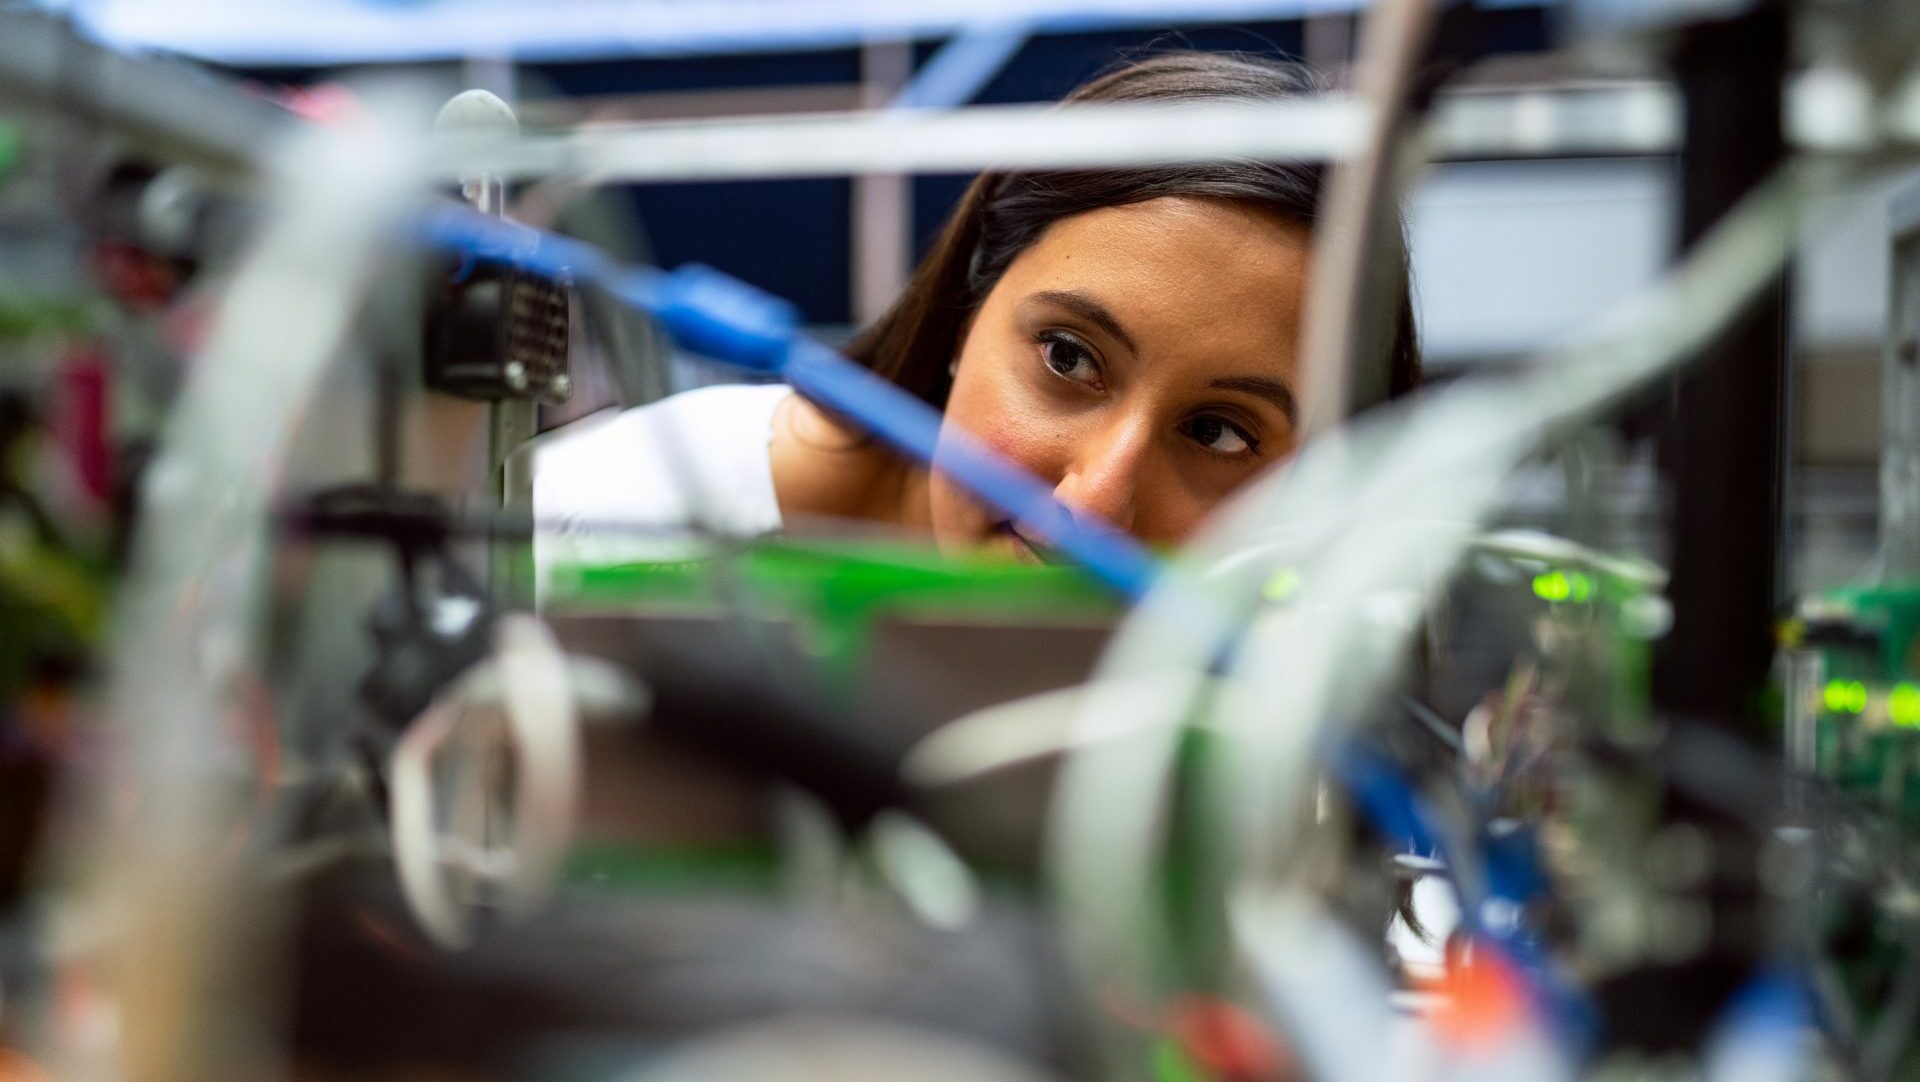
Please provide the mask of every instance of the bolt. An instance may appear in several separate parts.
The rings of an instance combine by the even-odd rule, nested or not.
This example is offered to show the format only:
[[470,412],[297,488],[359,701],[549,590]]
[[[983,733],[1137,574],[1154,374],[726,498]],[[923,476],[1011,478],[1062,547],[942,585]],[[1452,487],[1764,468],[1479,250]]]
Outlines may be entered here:
[[553,397],[563,399],[569,397],[571,390],[571,379],[566,373],[555,374],[549,384],[549,392]]
[[510,361],[503,368],[502,373],[504,381],[508,388],[515,391],[524,391],[528,385],[528,378],[526,369],[523,363],[518,361]]

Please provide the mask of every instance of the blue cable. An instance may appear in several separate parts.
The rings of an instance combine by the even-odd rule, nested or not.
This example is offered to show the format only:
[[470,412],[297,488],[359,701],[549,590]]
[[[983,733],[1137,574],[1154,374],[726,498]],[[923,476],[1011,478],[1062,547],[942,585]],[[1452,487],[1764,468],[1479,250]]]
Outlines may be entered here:
[[653,317],[684,350],[781,378],[819,405],[855,422],[877,440],[921,464],[930,466],[1132,601],[1143,597],[1159,573],[1159,562],[1147,550],[1108,523],[1068,510],[1046,485],[962,432],[942,432],[942,415],[927,403],[801,333],[799,314],[791,305],[712,268],[692,264],[671,272],[620,266],[591,245],[452,207],[431,209],[420,221],[420,237],[434,247],[561,281],[586,281]]
[[[682,349],[781,378],[814,402],[857,423],[874,438],[923,465],[933,465],[981,501],[1015,520],[1130,600],[1143,597],[1160,571],[1156,558],[1114,527],[1073,513],[1040,481],[961,432],[942,433],[942,415],[923,401],[801,333],[798,312],[790,304],[709,267],[691,264],[670,272],[621,266],[588,244],[449,206],[429,211],[420,221],[420,237],[432,246],[561,281],[587,281],[657,320]],[[1350,740],[1328,750],[1324,759],[1367,818],[1387,837],[1417,853],[1447,858],[1445,836],[1431,826],[1436,817],[1388,760]],[[1471,937],[1504,954],[1528,979],[1534,1002],[1584,1045],[1598,1034],[1595,1011],[1519,930],[1490,928],[1483,919],[1478,891],[1462,897],[1462,924]]]
[[796,343],[780,372],[795,388],[829,409],[853,418],[883,443],[923,464],[934,464],[947,477],[1034,534],[1130,600],[1143,598],[1159,572],[1158,560],[1119,530],[1090,516],[1074,513],[1054,498],[1050,487],[996,454],[970,435],[953,430],[941,437],[940,414],[918,398],[819,344],[804,340]]
[[1725,1006],[1709,1038],[1703,1076],[1710,1082],[1729,1082],[1750,1077],[1757,1066],[1767,1078],[1799,1078],[1810,1064],[1805,1032],[1816,1028],[1827,1029],[1809,976],[1795,965],[1781,960],[1761,964]]
[[[1498,951],[1527,981],[1530,998],[1539,1009],[1582,1049],[1591,1049],[1598,1041],[1600,1021],[1597,1009],[1554,965],[1525,930],[1491,927],[1481,912],[1487,899],[1479,890],[1467,890],[1458,877],[1460,863],[1449,854],[1448,838],[1433,825],[1439,818],[1390,759],[1359,742],[1348,738],[1324,748],[1321,758],[1368,822],[1391,842],[1420,856],[1438,857],[1447,869],[1460,903],[1461,928],[1484,948]],[[1484,844],[1482,855],[1490,863],[1500,855]],[[1495,892],[1491,895],[1519,906],[1526,899],[1508,898]]]
[[[430,211],[421,219],[421,237],[433,246],[559,280],[591,281],[618,299],[654,317],[685,350],[779,377],[825,408],[855,421],[877,440],[923,464],[933,465],[983,502],[1012,517],[1101,580],[1133,600],[1142,597],[1155,579],[1159,564],[1146,550],[1113,527],[1076,515],[1053,497],[1050,488],[962,433],[942,433],[941,414],[916,397],[800,333],[798,311],[789,304],[709,267],[690,265],[674,271],[621,267],[591,245],[449,206]],[[1389,838],[1420,854],[1446,857],[1444,834],[1430,826],[1436,818],[1389,760],[1349,740],[1327,750],[1323,758],[1369,820]],[[1536,1002],[1570,1031],[1590,1039],[1595,1025],[1591,1007],[1557,974],[1530,939],[1514,930],[1489,928],[1482,918],[1478,891],[1462,896],[1462,924],[1471,936],[1506,954],[1529,979]]]

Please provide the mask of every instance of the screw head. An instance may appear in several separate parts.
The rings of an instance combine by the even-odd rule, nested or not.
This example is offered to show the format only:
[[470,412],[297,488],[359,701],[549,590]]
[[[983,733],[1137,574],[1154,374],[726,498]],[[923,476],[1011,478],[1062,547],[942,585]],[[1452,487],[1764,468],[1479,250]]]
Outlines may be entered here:
[[548,388],[551,395],[557,398],[565,398],[569,396],[571,391],[571,377],[563,372],[555,375],[550,382]]
[[525,365],[518,361],[510,361],[502,368],[502,374],[504,381],[509,388],[516,391],[525,390],[528,385],[528,379]]

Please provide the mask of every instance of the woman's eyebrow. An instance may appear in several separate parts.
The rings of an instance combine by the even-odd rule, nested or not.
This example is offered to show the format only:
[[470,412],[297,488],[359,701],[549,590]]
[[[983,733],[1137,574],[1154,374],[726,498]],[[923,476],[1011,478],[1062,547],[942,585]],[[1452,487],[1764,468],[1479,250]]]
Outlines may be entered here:
[[1290,423],[1298,424],[1298,403],[1295,395],[1285,383],[1271,378],[1250,376],[1233,376],[1213,380],[1208,384],[1210,388],[1240,391],[1271,402],[1286,414]]
[[1138,349],[1134,340],[1108,308],[1094,298],[1084,293],[1070,290],[1047,290],[1032,294],[1030,300],[1052,304],[1070,311],[1086,319],[1111,335],[1130,351],[1136,353]]

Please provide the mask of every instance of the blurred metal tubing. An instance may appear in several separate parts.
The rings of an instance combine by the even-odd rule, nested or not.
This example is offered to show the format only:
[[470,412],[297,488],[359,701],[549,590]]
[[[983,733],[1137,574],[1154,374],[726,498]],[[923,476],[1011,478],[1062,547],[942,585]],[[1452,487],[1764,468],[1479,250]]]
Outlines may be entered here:
[[1433,156],[1446,160],[1476,160],[1589,156],[1636,156],[1669,153],[1677,146],[1679,129],[1678,99],[1669,88],[1655,83],[1620,86],[1545,90],[1463,92],[1443,97],[1427,130]]
[[[1062,111],[1050,105],[981,106],[952,111],[850,112],[799,117],[655,121],[581,128],[494,145],[445,137],[433,154],[435,175],[453,176],[482,165],[517,178],[562,174],[606,182],[854,175],[871,172],[968,173],[985,168],[1059,168],[1177,162],[1219,157],[1334,158],[1353,151],[1364,123],[1363,105],[1349,100],[1325,99],[1267,105],[1132,105]],[[260,151],[297,122],[292,114],[191,63],[117,53],[81,39],[64,20],[38,11],[0,8],[0,99],[97,122],[159,154],[227,175],[250,173]],[[1650,83],[1591,87],[1460,92],[1444,98],[1429,127],[1434,157],[1444,160],[1659,154],[1671,151],[1678,141],[1678,108],[1671,89]],[[1789,124],[1795,145],[1815,151],[1854,152],[1884,141],[1920,145],[1920,89],[1879,113],[1861,81],[1848,72],[1817,70],[1798,77],[1789,98]],[[1110,10],[1152,7],[1114,2]]]
[[[1331,159],[1353,153],[1364,131],[1365,105],[1351,99],[1329,98],[1265,104],[1080,106],[1066,111],[1050,105],[981,106],[946,112],[851,113],[795,117],[654,122],[588,127],[506,143],[442,140],[431,156],[437,172],[453,175],[482,168],[514,177],[573,175],[603,182],[851,175],[869,172],[969,173],[986,168],[1052,169],[1176,163],[1220,158]],[[1659,153],[1673,148],[1678,118],[1670,91],[1650,85],[1615,89],[1468,94],[1446,100],[1431,127],[1438,156],[1449,159]]]
[[514,143],[448,139],[429,153],[436,169],[486,169],[512,177],[568,174],[599,182],[851,175],[865,173],[971,173],[987,167],[1066,168],[1175,162],[1230,156],[1277,158],[1330,157],[1348,153],[1362,129],[1359,104],[1330,100],[1256,105],[1120,105],[1060,110],[1051,105],[980,106],[947,112],[901,110],[809,116],[650,123],[585,128],[549,135],[532,135]]
[[235,84],[188,62],[121,54],[83,39],[62,19],[43,12],[0,7],[0,103],[56,111],[73,118],[98,123],[170,160],[197,165],[214,175],[241,176],[254,172],[260,155],[294,124],[292,115],[265,99],[239,92]]
[[[1228,158],[1329,159],[1354,153],[1363,132],[1366,106],[1350,98],[1328,98],[1263,104],[1132,104],[1107,106],[993,105],[938,112],[906,110],[781,117],[648,122],[575,128],[505,144],[445,139],[429,154],[437,176],[483,168],[517,178],[560,174],[601,183],[859,175],[863,173],[970,173],[983,169],[1053,169],[1163,164]],[[1596,156],[1639,156],[1670,153],[1679,143],[1679,105],[1671,88],[1653,82],[1608,86],[1461,92],[1443,98],[1428,128],[1433,158],[1451,161]],[[1815,152],[1858,152],[1889,144],[1920,148],[1920,91],[1880,109],[1846,73],[1818,72],[1796,79],[1788,100],[1793,144]]]
[[[254,0],[116,0],[80,6],[86,27],[104,41],[127,47],[166,49],[235,64],[333,64],[507,55],[520,60],[560,60],[850,48],[875,40],[921,40],[990,27],[1023,26],[1036,33],[1086,32],[1130,27],[1268,21],[1359,10],[1366,0],[825,0],[574,0],[564,3],[527,3],[522,0],[476,0],[459,4],[397,4],[347,0],[309,0],[297,5],[263,5]],[[1501,0],[1488,6],[1550,6],[1548,0]]]

